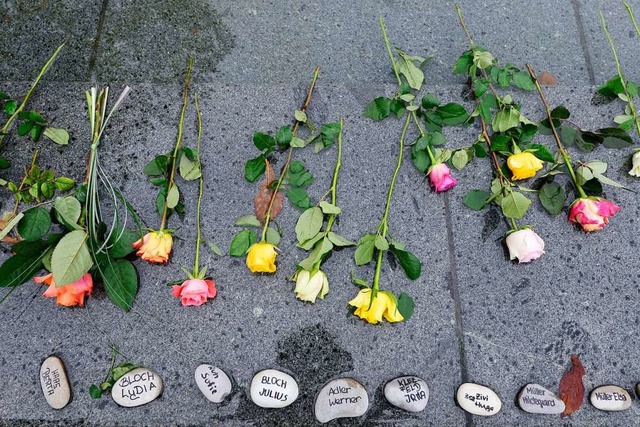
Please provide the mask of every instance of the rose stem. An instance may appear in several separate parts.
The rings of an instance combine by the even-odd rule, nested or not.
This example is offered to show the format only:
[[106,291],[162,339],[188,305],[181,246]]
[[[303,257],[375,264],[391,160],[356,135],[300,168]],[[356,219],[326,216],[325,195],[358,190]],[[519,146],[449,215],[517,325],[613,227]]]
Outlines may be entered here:
[[166,223],[168,208],[167,198],[174,184],[176,165],[176,160],[179,149],[182,143],[184,120],[188,102],[188,95],[193,59],[189,57],[188,62],[188,66],[185,81],[183,95],[183,104],[181,110],[179,121],[177,138],[171,159],[171,169],[169,181],[167,188],[167,194],[165,197],[164,205],[161,223],[160,227],[160,231],[163,231]]
[[195,97],[195,109],[197,121],[197,139],[196,160],[200,168],[199,189],[196,214],[196,226],[197,232],[195,257],[193,274],[194,272],[194,277],[198,277],[199,273],[199,260],[201,240],[201,202],[203,194],[203,177],[201,159],[201,145],[202,121],[201,112],[199,106],[198,94],[196,92]]
[[545,109],[551,129],[559,151],[566,165],[570,175],[581,197],[586,198],[587,196],[585,192],[579,183],[575,172],[573,168],[571,158],[562,143],[552,119],[550,108],[548,102],[540,85],[537,79],[537,77],[533,69],[530,64],[526,64],[528,71],[535,85]]
[[[340,119],[340,130],[338,136],[338,150],[336,163],[332,180],[331,191],[331,203],[335,206],[337,202],[337,184],[339,171],[341,166],[342,148],[342,141],[343,119]],[[326,232],[328,233],[331,229],[336,217],[336,214],[330,214],[327,223]]]
[[[28,177],[30,169],[31,170],[32,170],[36,163],[38,155],[38,150],[36,150],[33,155],[30,168],[27,170],[25,167],[25,174],[17,191],[17,195],[18,194],[23,191],[24,187],[24,185]],[[12,217],[15,217],[17,214],[20,202],[20,201],[21,200],[17,199],[16,200],[12,214]]]
[[[627,84],[625,80],[615,46],[610,34],[602,11],[600,11],[600,17],[603,30],[611,48],[614,59],[615,60],[617,73],[627,99],[628,104],[635,122],[637,132],[640,137],[640,123],[633,99],[628,90]],[[632,17],[634,27],[638,30],[633,14],[625,3],[625,6]]]
[[[267,210],[267,211],[261,237],[261,241],[266,241],[266,235],[271,216],[271,210],[277,194],[284,178],[286,176],[291,160],[294,147],[289,147],[287,159],[283,167],[275,188],[272,193]],[[320,66],[316,66],[313,78],[306,97],[300,111],[305,112],[311,100],[320,70]],[[296,135],[300,122],[296,120],[292,131],[292,135]]]

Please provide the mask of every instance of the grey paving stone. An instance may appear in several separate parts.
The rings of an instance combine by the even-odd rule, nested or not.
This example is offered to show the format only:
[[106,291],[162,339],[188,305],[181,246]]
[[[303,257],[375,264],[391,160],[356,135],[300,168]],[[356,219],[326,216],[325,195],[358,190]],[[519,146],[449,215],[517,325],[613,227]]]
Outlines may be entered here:
[[67,41],[67,45],[48,72],[46,79],[61,81],[83,81],[90,77],[89,65],[93,41],[96,36],[101,2],[54,1],[4,0],[0,5],[0,80],[33,80],[49,57],[62,42]]

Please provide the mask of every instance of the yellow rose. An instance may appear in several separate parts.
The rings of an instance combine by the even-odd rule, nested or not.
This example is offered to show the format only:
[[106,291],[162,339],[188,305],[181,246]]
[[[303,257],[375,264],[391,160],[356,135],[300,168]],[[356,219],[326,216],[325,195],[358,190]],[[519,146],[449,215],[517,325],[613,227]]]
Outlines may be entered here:
[[513,175],[513,180],[520,180],[530,178],[534,176],[538,170],[542,169],[544,163],[530,152],[522,152],[520,153],[510,155],[507,160],[507,164]]
[[326,274],[320,270],[316,271],[313,275],[307,270],[302,269],[297,271],[293,279],[296,281],[295,293],[297,298],[304,301],[315,303],[316,298],[324,299],[329,290],[328,281]]
[[154,263],[167,263],[172,247],[173,240],[171,234],[165,230],[166,231],[153,231],[148,233],[141,239],[133,243],[132,246],[137,250],[136,255],[142,259]]
[[275,250],[275,245],[263,241],[258,243],[254,243],[248,250],[247,253],[246,264],[250,271],[256,273],[274,273],[276,270],[275,262],[277,254]]
[[349,301],[349,305],[357,307],[354,314],[372,324],[376,324],[381,321],[383,317],[389,322],[399,322],[405,320],[397,309],[397,305],[395,299],[390,296],[388,292],[384,291],[379,291],[373,301],[371,301],[371,289],[366,288],[361,290],[353,300]]

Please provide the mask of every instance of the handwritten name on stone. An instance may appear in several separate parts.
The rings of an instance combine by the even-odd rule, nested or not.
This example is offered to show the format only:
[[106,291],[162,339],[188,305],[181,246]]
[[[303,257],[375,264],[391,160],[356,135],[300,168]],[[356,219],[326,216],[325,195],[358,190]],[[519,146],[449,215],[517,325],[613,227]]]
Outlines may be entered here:
[[497,414],[501,410],[502,402],[496,393],[487,387],[473,383],[464,383],[457,390],[456,398],[459,405],[466,411],[473,414],[483,416],[489,416]]
[[232,392],[232,384],[230,379],[224,371],[214,366],[206,364],[199,365],[195,372],[195,380],[199,389],[210,402],[217,403],[221,402]]
[[429,398],[429,390],[425,381],[415,376],[403,376],[390,381],[385,385],[384,392],[385,397],[392,405],[411,412],[419,412],[425,409]]
[[605,411],[621,411],[629,409],[631,406],[631,396],[626,390],[618,386],[613,385],[599,386],[590,393],[590,400],[592,405],[598,409]]
[[528,384],[519,392],[518,400],[519,406],[526,412],[537,414],[559,414],[565,411],[565,403],[557,397],[557,396],[547,389],[537,384]]
[[50,356],[42,363],[40,370],[40,382],[44,396],[48,404],[54,409],[62,409],[69,403],[71,396],[70,388],[68,380],[62,360],[55,356]]
[[315,407],[315,416],[319,422],[324,423],[337,418],[358,417],[365,414],[369,405],[368,395],[366,389],[358,382],[351,378],[341,378],[329,382],[321,389],[316,398]]
[[134,407],[143,405],[152,401],[159,397],[163,389],[163,384],[162,380],[158,374],[146,368],[136,368],[121,377],[115,384],[112,389],[112,398],[118,405],[126,407]]
[[264,408],[283,408],[291,404],[297,399],[299,391],[298,385],[293,377],[283,372],[272,369],[268,369],[258,372],[253,378],[250,389],[250,395],[253,402],[257,405]]

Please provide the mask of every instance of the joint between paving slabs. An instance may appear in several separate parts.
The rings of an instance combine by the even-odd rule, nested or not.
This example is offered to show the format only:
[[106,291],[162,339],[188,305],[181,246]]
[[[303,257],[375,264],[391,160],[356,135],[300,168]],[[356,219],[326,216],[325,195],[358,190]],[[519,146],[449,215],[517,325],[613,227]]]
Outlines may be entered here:
[[587,70],[589,81],[591,85],[596,85],[595,75],[592,64],[591,57],[589,50],[587,41],[584,30],[584,26],[582,16],[580,10],[579,0],[571,0],[572,7],[574,12],[574,16],[576,23],[578,34],[579,40],[582,50]]

